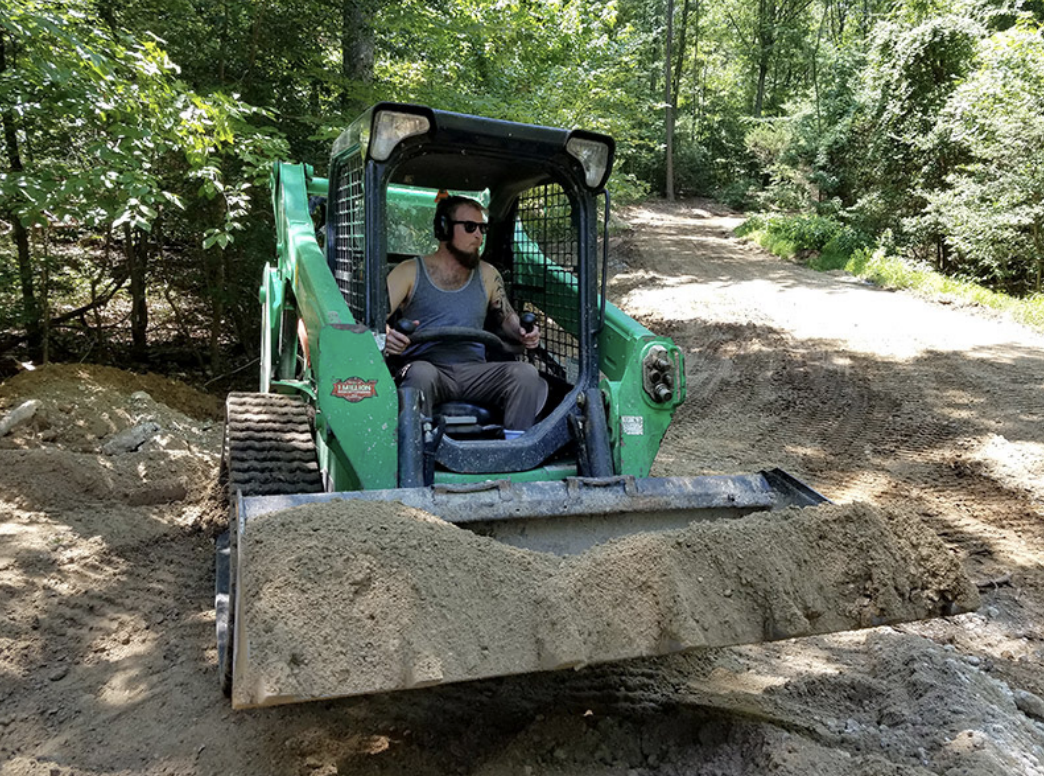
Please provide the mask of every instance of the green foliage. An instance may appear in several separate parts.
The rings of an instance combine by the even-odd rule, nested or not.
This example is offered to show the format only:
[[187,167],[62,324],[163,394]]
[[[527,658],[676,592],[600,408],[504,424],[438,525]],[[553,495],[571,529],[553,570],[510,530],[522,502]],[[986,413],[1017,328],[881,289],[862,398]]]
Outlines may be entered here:
[[29,226],[51,223],[77,223],[99,229],[128,227],[149,232],[163,208],[183,208],[188,192],[180,185],[183,180],[166,176],[170,163],[178,164],[183,174],[200,182],[199,192],[208,198],[223,194],[229,203],[221,231],[227,240],[247,215],[246,181],[226,182],[219,162],[224,155],[236,156],[247,176],[256,179],[267,159],[286,150],[270,133],[254,132],[245,121],[258,111],[232,97],[217,94],[207,98],[193,92],[177,79],[178,70],[153,38],[136,39],[92,24],[73,9],[26,2],[0,20],[1,32],[20,44],[16,69],[9,69],[0,80],[0,102],[10,106],[34,147],[34,161],[22,172],[8,171],[0,182],[0,202]]
[[866,159],[866,150],[856,132],[860,106],[857,89],[865,63],[864,47],[861,41],[839,50],[828,49],[823,55],[819,74],[813,89],[808,93],[794,98],[788,105],[786,118],[778,120],[786,125],[789,143],[780,155],[780,162],[786,165],[786,177],[802,180],[811,197],[819,202],[836,198],[845,206],[853,205],[857,197],[857,177]]
[[760,242],[778,255],[788,257],[800,252],[820,251],[830,242],[846,231],[846,227],[834,219],[816,215],[804,215],[788,216],[776,215],[766,216],[762,215],[749,218],[737,231],[738,236],[753,236]]
[[812,215],[778,219],[774,220],[779,224],[778,231],[781,237],[794,244],[797,250],[818,251],[839,233],[842,227],[838,222],[820,216]]
[[636,177],[632,172],[618,172],[613,174],[607,186],[609,192],[612,198],[612,202],[617,206],[637,203],[649,197],[650,185]]
[[603,131],[617,129],[623,137],[628,133],[617,117],[648,108],[634,73],[617,65],[636,56],[642,39],[629,28],[618,26],[616,4],[594,5],[577,0],[545,0],[529,3],[512,0],[498,3],[494,14],[484,0],[458,0],[438,7],[416,0],[384,5],[376,21],[379,43],[374,75],[381,84],[381,98],[428,103],[447,109],[524,122],[569,126],[575,125]]
[[791,211],[808,208],[812,203],[810,187],[792,152],[794,141],[791,122],[780,120],[760,120],[746,133],[745,142],[748,150],[758,161],[761,170],[769,177],[770,181],[758,198],[762,207]]
[[800,255],[806,256],[808,266],[821,271],[845,268],[855,254],[866,249],[871,243],[870,238],[856,229],[828,216],[811,215],[784,216],[763,214],[750,217],[735,231],[738,236],[749,237],[776,255],[787,259]]
[[[319,127],[329,123],[343,128],[355,115],[340,115],[342,95],[347,89],[336,54],[343,4],[310,0],[247,2],[202,2],[198,0],[123,0],[104,4],[113,26],[125,28],[137,36],[148,34],[159,39],[172,60],[181,67],[181,80],[203,95],[236,93],[245,104],[261,107],[272,114],[268,120],[254,114],[250,121],[253,126],[272,126],[276,123],[290,146],[289,156],[325,169],[330,144],[311,139]],[[359,87],[359,101],[368,103],[380,95],[367,94]]]
[[956,90],[940,117],[940,128],[965,150],[969,161],[947,177],[945,184],[928,193],[928,212],[955,253],[959,272],[1018,293],[1041,292],[1044,269],[1044,43],[1039,25],[1025,18],[1015,27],[981,41],[977,69]]
[[[0,165],[0,210],[30,228],[29,255],[17,255],[27,332],[39,328],[40,309],[32,297],[47,299],[50,311],[96,301],[97,296],[130,280],[133,337],[136,348],[144,346],[148,317],[144,310],[151,281],[161,281],[168,301],[188,291],[187,307],[207,298],[219,319],[227,295],[225,281],[239,282],[228,266],[203,257],[204,250],[228,250],[254,217],[251,195],[273,159],[285,156],[288,147],[277,131],[256,125],[269,120],[268,114],[220,91],[204,94],[187,86],[160,42],[149,32],[136,34],[93,18],[78,0],[47,2],[27,0],[0,17],[6,65],[0,77],[0,99],[9,152]],[[56,226],[65,234],[100,235],[106,247],[95,256],[84,250],[51,251]],[[20,145],[22,167],[10,160]]]
[[786,103],[791,79],[786,76],[796,71],[800,72],[806,67],[812,54],[811,19],[811,3],[806,0],[774,0],[770,2],[752,2],[748,0],[727,0],[719,4],[728,24],[722,34],[728,35],[732,55],[742,64],[744,75],[741,85],[749,115],[758,118],[776,113]]
[[760,190],[758,181],[751,178],[737,178],[730,183],[719,189],[716,195],[723,203],[736,210],[745,211],[755,209],[758,204],[757,194]]
[[844,268],[857,252],[866,250],[871,245],[872,241],[867,235],[850,226],[844,226],[824,244],[818,256],[811,258],[808,264],[811,268],[822,271],[826,271]]
[[[272,158],[292,158],[325,170],[332,139],[354,118],[357,106],[381,100],[404,100],[510,120],[602,130],[617,139],[617,162],[609,187],[617,206],[665,189],[665,5],[627,0],[461,0],[337,3],[314,0],[206,3],[199,0],[122,0],[115,2],[21,0],[0,14],[9,67],[0,76],[0,107],[7,107],[25,150],[21,174],[0,159],[0,208],[33,226],[33,267],[49,267],[53,293],[83,295],[120,271],[122,228],[151,253],[150,280],[230,318],[227,337],[243,340],[253,331],[254,285],[272,243],[264,182]],[[1044,60],[1041,53],[1041,3],[1010,0],[813,0],[674,3],[675,190],[684,195],[716,196],[733,207],[815,215],[766,216],[747,223],[767,245],[824,269],[870,261],[874,234],[885,253],[928,258],[939,269],[1024,294],[1035,290],[1044,271],[1041,213],[1044,187]],[[81,249],[50,250],[39,235],[60,225],[76,237],[97,234],[116,258],[86,260]],[[20,309],[14,252],[0,253],[0,299],[7,311]],[[373,78],[353,77],[343,54],[349,39],[373,44]],[[359,7],[369,15],[363,29],[346,29],[347,11]]]
[[[840,267],[852,251],[871,242],[866,235],[887,231],[899,251],[951,273],[1021,294],[1040,291],[1044,269],[1044,97],[1044,49],[1039,21],[1012,13],[1012,4],[967,0],[944,4],[932,0],[901,3],[869,33],[865,53],[857,40],[825,51],[815,90],[790,102],[785,118],[759,122],[745,136],[766,182],[758,196],[761,206],[792,211],[816,210],[858,228],[822,245],[812,262],[818,267]],[[761,238],[787,256],[803,249],[777,225]]]
[[845,266],[845,270],[886,288],[909,289],[928,296],[941,297],[1006,313],[1019,322],[1044,330],[1044,295],[1035,295],[1022,299],[1014,298],[970,281],[944,275],[925,265],[918,265],[881,249],[862,248],[856,251]]
[[900,21],[880,23],[875,27],[861,95],[861,107],[852,140],[863,145],[864,161],[858,173],[861,195],[857,209],[866,227],[877,232],[888,227],[901,233],[904,219],[922,213],[925,202],[921,191],[935,187],[961,161],[959,151],[946,135],[935,132],[936,117],[959,81],[969,71],[977,42],[985,31],[975,19],[954,14],[932,16],[912,27]]
[[659,97],[651,93],[641,71],[622,64],[641,60],[650,35],[621,20],[618,3],[591,4],[580,0],[505,0],[492,9],[486,0],[457,0],[436,6],[422,0],[383,4],[375,19],[376,63],[372,98],[429,104],[444,109],[542,125],[580,127],[608,133],[617,141],[618,161],[610,186],[617,201],[630,201],[645,194],[653,178],[640,160],[649,155],[662,158],[662,112],[654,109]]

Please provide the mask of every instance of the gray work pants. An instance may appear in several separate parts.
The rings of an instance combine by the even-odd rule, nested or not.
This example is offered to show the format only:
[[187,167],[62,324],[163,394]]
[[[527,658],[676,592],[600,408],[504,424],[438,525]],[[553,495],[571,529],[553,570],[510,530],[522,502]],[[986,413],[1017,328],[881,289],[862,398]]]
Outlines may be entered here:
[[439,367],[425,361],[413,361],[399,372],[398,386],[416,388],[421,391],[421,410],[426,415],[431,415],[433,407],[448,401],[463,401],[503,410],[505,429],[525,430],[533,425],[547,398],[548,386],[531,363],[515,361],[508,362],[470,363]]

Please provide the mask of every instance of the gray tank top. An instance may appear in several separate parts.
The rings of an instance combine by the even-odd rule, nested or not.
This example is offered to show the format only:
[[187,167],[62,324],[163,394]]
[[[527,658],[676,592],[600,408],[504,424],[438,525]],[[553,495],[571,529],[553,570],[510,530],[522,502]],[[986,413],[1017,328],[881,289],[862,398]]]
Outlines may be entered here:
[[[448,291],[437,287],[430,278],[422,258],[418,256],[415,260],[418,268],[412,292],[403,309],[404,319],[419,321],[418,331],[437,327],[452,326],[482,329],[487,313],[488,299],[480,271],[472,270],[467,282],[459,289]],[[485,350],[481,344],[469,342],[450,343],[426,343],[409,347],[404,354],[406,361],[423,360],[438,366],[445,366],[464,363],[480,363],[485,361]]]

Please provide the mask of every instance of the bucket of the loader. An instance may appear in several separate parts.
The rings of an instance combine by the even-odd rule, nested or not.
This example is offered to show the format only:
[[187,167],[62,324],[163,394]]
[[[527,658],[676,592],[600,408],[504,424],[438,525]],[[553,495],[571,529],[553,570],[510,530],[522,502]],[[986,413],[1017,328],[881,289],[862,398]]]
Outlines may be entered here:
[[233,705],[238,708],[374,693],[489,677],[555,669],[698,648],[767,641],[953,614],[976,606],[976,591],[961,572],[960,564],[914,516],[861,506],[836,506],[780,470],[752,475],[641,479],[622,477],[531,483],[488,482],[473,485],[238,499],[229,620],[235,624],[231,664]]

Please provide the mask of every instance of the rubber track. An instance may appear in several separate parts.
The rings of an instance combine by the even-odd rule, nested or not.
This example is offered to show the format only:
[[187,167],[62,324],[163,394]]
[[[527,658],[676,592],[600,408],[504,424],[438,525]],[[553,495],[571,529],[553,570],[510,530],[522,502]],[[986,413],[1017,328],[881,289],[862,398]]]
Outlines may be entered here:
[[226,434],[228,485],[230,495],[240,490],[244,496],[285,495],[323,492],[323,485],[318,465],[313,435],[313,409],[301,400],[276,394],[248,393],[230,393],[226,402]]

